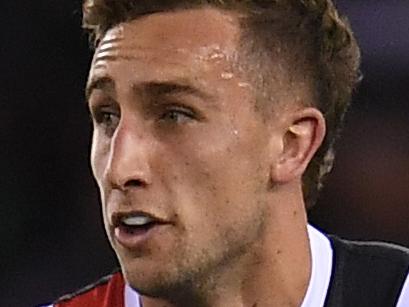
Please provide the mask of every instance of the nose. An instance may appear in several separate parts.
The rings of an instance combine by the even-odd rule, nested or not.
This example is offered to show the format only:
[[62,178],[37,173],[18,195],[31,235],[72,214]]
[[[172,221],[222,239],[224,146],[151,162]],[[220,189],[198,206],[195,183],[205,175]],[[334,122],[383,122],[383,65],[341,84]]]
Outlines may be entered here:
[[137,129],[134,125],[122,122],[117,128],[111,140],[109,156],[105,172],[105,177],[108,183],[112,188],[124,191],[134,188],[141,188],[145,187],[151,183],[151,173],[149,160],[153,144],[145,134],[141,133],[142,129]]

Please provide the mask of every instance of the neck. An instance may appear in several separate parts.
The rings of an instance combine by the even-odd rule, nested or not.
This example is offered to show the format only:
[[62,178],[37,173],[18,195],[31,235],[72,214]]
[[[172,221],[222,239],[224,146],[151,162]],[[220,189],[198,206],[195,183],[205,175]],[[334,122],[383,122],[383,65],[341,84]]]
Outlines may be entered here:
[[303,202],[293,201],[286,196],[281,199],[275,199],[273,203],[279,205],[272,205],[266,217],[266,226],[262,237],[254,244],[249,252],[239,259],[219,270],[210,278],[196,286],[192,287],[187,293],[181,293],[171,299],[163,299],[143,297],[143,307],[179,307],[183,306],[224,307],[283,306],[300,306],[307,290],[311,272],[311,257],[307,229],[307,220]]

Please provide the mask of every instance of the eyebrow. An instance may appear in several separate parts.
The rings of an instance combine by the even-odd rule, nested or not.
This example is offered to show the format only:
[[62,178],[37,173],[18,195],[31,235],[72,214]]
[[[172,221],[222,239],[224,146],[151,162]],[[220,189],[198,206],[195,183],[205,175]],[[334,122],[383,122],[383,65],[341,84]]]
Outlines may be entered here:
[[108,88],[111,89],[115,89],[115,84],[113,80],[109,77],[100,77],[98,78],[92,79],[86,87],[85,91],[85,95],[86,101],[88,101],[91,95],[93,90],[98,89],[104,89]]
[[[184,94],[196,96],[204,100],[214,100],[214,96],[211,94],[205,92],[197,87],[190,84],[186,80],[182,79],[181,80],[169,81],[152,81],[146,82],[136,85],[132,85],[133,90],[137,93],[153,96],[160,96]],[[90,81],[85,90],[86,100],[88,101],[91,95],[93,90],[98,89],[102,90],[107,88],[111,89],[115,89],[115,82],[109,76],[96,78]]]
[[196,96],[204,100],[213,100],[213,95],[209,94],[198,88],[188,83],[184,80],[180,80],[176,81],[159,81],[161,82],[156,81],[144,83],[140,85],[135,87],[135,89],[137,92],[141,91],[152,96],[160,96],[173,95],[184,94]]

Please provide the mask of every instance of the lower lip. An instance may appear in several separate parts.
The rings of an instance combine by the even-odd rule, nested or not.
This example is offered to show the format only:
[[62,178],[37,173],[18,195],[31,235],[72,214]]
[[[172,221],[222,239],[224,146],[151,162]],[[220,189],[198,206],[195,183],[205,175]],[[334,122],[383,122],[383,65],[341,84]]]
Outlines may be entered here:
[[116,227],[114,231],[114,235],[117,242],[124,247],[128,249],[135,249],[140,248],[142,244],[146,243],[148,240],[152,239],[153,235],[161,228],[166,224],[156,224],[148,228],[143,228],[137,229],[139,228],[129,230],[127,227],[121,226]]

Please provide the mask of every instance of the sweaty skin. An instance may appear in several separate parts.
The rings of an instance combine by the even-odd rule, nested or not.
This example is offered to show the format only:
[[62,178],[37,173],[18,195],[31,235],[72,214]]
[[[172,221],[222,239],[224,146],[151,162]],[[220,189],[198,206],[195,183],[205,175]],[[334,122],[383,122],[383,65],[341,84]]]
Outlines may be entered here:
[[[96,51],[91,67],[87,91],[89,106],[94,122],[91,158],[92,169],[100,189],[104,222],[110,242],[118,257],[127,282],[143,296],[144,307],[171,306],[299,306],[307,289],[310,272],[309,250],[300,180],[303,166],[287,176],[286,182],[278,182],[282,172],[278,166],[283,160],[289,126],[293,121],[296,108],[287,107],[273,120],[267,123],[256,109],[253,89],[243,75],[234,69],[239,33],[238,16],[214,9],[206,8],[154,14],[116,26],[107,32]],[[165,222],[153,229],[145,240],[134,248],[125,247],[117,241],[113,219],[116,213],[142,211]],[[311,139],[310,124],[301,127]],[[314,151],[319,140],[314,139],[310,150]],[[312,153],[308,151],[302,158],[308,159]],[[305,145],[294,147],[294,153]]]

